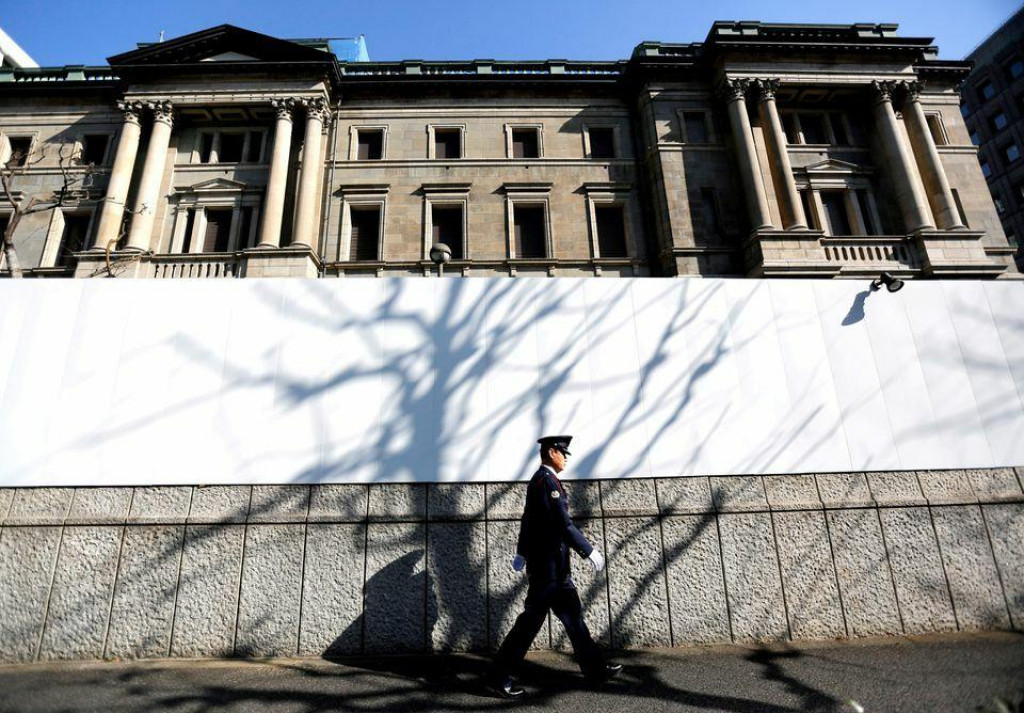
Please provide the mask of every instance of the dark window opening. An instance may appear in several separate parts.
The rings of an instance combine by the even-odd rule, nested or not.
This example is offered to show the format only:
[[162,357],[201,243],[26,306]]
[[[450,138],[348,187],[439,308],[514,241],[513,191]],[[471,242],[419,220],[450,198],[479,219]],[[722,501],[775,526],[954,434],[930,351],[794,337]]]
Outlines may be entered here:
[[836,114],[830,115],[830,121],[835,145],[849,145],[850,143],[842,116]]
[[628,257],[626,238],[624,209],[620,206],[595,206],[595,215],[599,250],[601,258],[624,258]]
[[1004,112],[1000,112],[991,117],[989,122],[991,129],[995,132],[1001,131],[1003,129],[1008,125],[1008,120]]
[[105,160],[109,141],[109,136],[104,134],[96,134],[94,135],[84,135],[82,141],[82,149],[79,162],[84,165],[91,164],[97,166],[103,165]]
[[830,235],[835,236],[846,236],[851,235],[852,231],[846,210],[845,195],[843,191],[821,191],[821,199],[829,229]]
[[874,223],[873,217],[870,208],[870,202],[868,198],[866,189],[857,189],[855,192],[855,197],[862,216],[866,234],[869,235],[876,235],[880,234],[878,227]]
[[20,167],[25,166],[28,162],[32,141],[31,137],[9,137],[10,153],[8,160],[8,165],[12,167]]
[[10,223],[10,214],[6,215],[0,215],[0,239],[2,239],[5,234],[8,227]]
[[220,145],[218,151],[218,163],[240,163],[242,158],[245,135],[240,133],[226,133],[220,135]]
[[712,188],[701,188],[701,215],[703,223],[704,232],[710,236],[720,237],[722,233],[721,217],[718,198],[716,191]]
[[259,163],[262,157],[262,148],[264,133],[259,131],[249,133],[249,141],[246,159],[247,163]]
[[978,93],[982,100],[983,101],[993,98],[996,92],[994,85],[991,82],[987,81],[978,86]]
[[612,127],[592,127],[588,129],[590,148],[590,157],[596,159],[608,159],[615,158],[615,153],[614,130]]
[[807,225],[811,229],[820,229],[816,213],[813,209],[810,198],[810,194],[808,190],[800,190],[799,193],[800,198],[803,208]]
[[1008,162],[1010,163],[1014,162],[1020,158],[1020,149],[1014,142],[1003,148],[1004,154]]
[[383,157],[383,140],[384,132],[381,130],[357,130],[357,160],[381,160]]
[[351,218],[351,225],[349,259],[353,261],[377,261],[379,253],[381,207],[353,207],[350,212]]
[[685,131],[685,139],[686,143],[705,144],[709,142],[705,113],[701,112],[684,112],[683,115]]
[[81,252],[86,248],[86,243],[91,216],[87,214],[74,215],[64,214],[64,228],[61,239],[56,260],[56,267],[73,268],[76,261],[72,253]]
[[242,206],[240,213],[240,225],[238,242],[239,244],[239,249],[245,249],[251,247],[251,234],[253,231],[253,227],[254,210],[252,206]]
[[461,158],[461,129],[435,129],[434,134],[435,158],[440,159],[457,159]]
[[794,145],[799,143],[798,138],[798,134],[796,126],[795,116],[792,114],[783,114],[781,118],[788,145],[789,144]]
[[213,134],[202,134],[200,144],[200,156],[199,158],[201,163],[210,163],[212,155],[213,139],[214,138]]
[[514,230],[515,252],[517,258],[543,258],[547,257],[545,222],[545,209],[543,205],[516,205],[513,210],[514,218]]
[[801,114],[800,121],[805,144],[825,144],[829,143],[825,127],[824,116],[820,114]]
[[463,208],[460,204],[452,206],[431,206],[432,236],[433,243],[444,243],[450,248],[452,260],[464,260],[463,245]]
[[1008,72],[1010,79],[1015,79],[1023,74],[1024,74],[1024,60],[1019,59],[1015,59],[1010,64],[1008,68]]
[[181,253],[186,254],[191,253],[191,248],[192,236],[195,223],[196,211],[194,208],[188,208],[186,218],[185,233]]
[[206,209],[206,229],[203,242],[202,252],[227,252],[233,211],[230,209]]
[[538,130],[530,128],[521,128],[517,129],[513,129],[511,133],[513,158],[522,159],[528,159],[539,158],[539,145]]

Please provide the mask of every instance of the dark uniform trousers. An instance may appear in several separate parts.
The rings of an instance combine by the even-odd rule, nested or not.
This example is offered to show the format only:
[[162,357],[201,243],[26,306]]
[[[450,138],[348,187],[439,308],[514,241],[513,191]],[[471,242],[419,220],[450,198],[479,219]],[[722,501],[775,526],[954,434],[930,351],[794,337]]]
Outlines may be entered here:
[[593,548],[569,517],[566,492],[551,469],[542,466],[534,475],[527,489],[527,499],[522,520],[517,551],[526,558],[529,586],[524,609],[500,647],[494,661],[493,676],[503,678],[511,674],[525,655],[543,625],[550,609],[563,624],[574,650],[579,665],[585,675],[599,676],[605,669],[604,656],[593,640],[584,620],[579,596],[571,577],[570,551],[574,550],[584,557],[589,556]]

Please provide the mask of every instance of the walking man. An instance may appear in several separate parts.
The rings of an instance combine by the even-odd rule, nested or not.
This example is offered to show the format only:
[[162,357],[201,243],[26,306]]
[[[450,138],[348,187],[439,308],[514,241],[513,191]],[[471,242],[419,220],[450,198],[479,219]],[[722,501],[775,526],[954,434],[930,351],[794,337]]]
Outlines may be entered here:
[[604,557],[580,532],[569,515],[566,493],[556,474],[565,470],[572,436],[561,435],[539,438],[541,464],[529,483],[513,569],[520,572],[525,567],[530,580],[524,609],[497,652],[490,677],[491,686],[504,697],[517,698],[525,691],[516,684],[513,674],[545,621],[549,608],[560,619],[570,639],[578,664],[586,678],[595,683],[602,683],[621,671],[621,664],[607,664],[601,651],[592,638],[583,618],[581,603],[571,575],[570,548],[588,561],[596,572],[604,568]]

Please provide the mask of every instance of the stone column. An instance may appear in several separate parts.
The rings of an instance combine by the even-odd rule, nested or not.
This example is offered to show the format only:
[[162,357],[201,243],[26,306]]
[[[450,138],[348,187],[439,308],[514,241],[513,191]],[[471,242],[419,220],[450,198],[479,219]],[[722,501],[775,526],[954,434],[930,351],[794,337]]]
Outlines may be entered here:
[[118,108],[123,112],[124,120],[121,134],[119,139],[106,193],[100,208],[96,234],[93,250],[105,250],[109,242],[118,238],[124,214],[126,199],[137,154],[141,135],[140,114],[142,107],[141,102],[118,102]]
[[875,97],[874,114],[877,127],[889,167],[891,171],[896,195],[907,232],[913,232],[920,229],[933,227],[926,199],[920,187],[915,165],[910,150],[903,140],[892,104],[892,96],[896,83],[892,81],[876,81],[872,82]]
[[267,186],[263,209],[263,217],[259,238],[259,247],[275,248],[280,246],[281,232],[293,122],[292,113],[293,99],[272,100],[277,113],[273,147]]
[[904,120],[912,148],[921,172],[929,204],[939,228],[946,229],[961,229],[965,227],[961,221],[948,180],[922,108],[919,95],[923,89],[923,82],[904,82],[903,85],[907,92],[903,109]]
[[727,103],[740,172],[752,230],[772,228],[765,190],[760,177],[760,171],[746,106],[745,96],[749,83],[746,79],[724,80],[719,90],[722,97]]
[[153,125],[139,184],[135,210],[129,231],[127,249],[138,251],[149,251],[153,225],[159,197],[159,190],[163,175],[166,156],[169,145],[173,121],[173,108],[170,102],[158,102],[150,105],[153,113]]
[[807,224],[788,155],[787,146],[788,142],[780,119],[775,101],[775,93],[779,85],[779,79],[758,79],[754,83],[759,95],[759,112],[764,130],[771,170],[774,180],[784,229],[807,229]]
[[317,240],[316,221],[319,186],[322,179],[323,163],[321,159],[322,137],[327,110],[323,98],[316,98],[302,101],[307,113],[301,170],[292,244],[315,248]]

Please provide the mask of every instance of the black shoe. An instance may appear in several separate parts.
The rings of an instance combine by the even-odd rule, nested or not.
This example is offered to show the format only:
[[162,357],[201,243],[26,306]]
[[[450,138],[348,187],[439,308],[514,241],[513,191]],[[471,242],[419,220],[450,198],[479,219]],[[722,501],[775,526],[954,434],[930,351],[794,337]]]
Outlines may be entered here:
[[597,685],[603,684],[620,673],[624,667],[620,664],[607,664],[602,669],[588,677],[591,682]]
[[489,683],[488,687],[504,699],[517,699],[521,697],[525,694],[525,690],[516,684],[515,679],[510,676],[503,679],[497,680],[493,680]]

